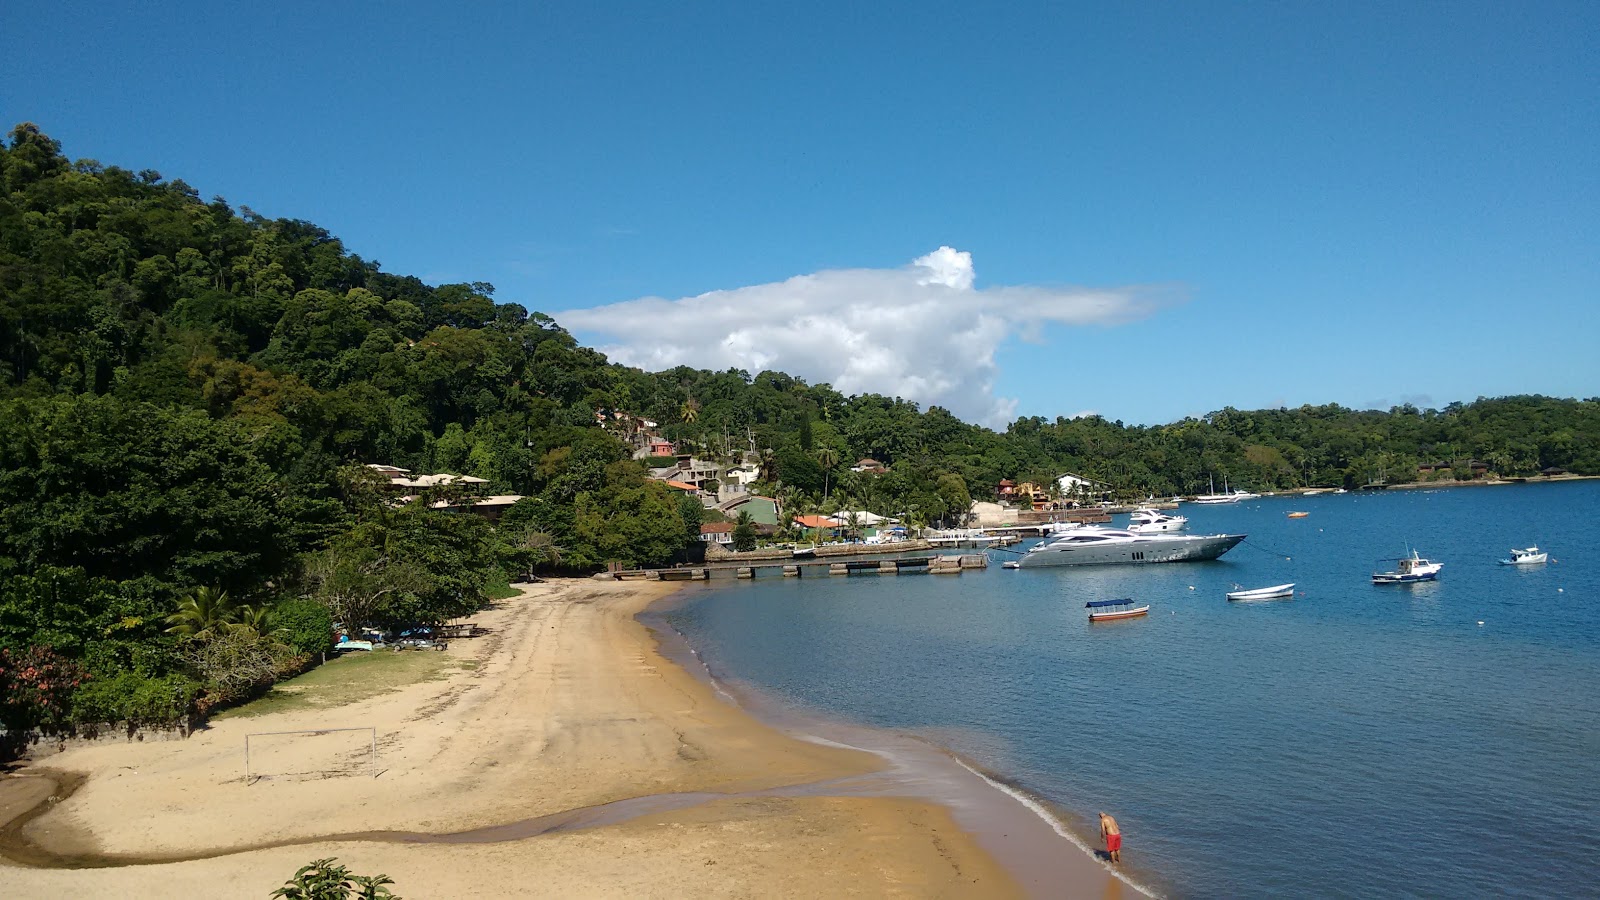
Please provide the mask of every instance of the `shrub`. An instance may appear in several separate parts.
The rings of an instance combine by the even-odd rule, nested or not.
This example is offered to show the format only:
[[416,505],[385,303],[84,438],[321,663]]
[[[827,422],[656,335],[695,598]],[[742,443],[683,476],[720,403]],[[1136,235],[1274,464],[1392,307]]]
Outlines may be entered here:
[[292,599],[281,602],[275,608],[276,624],[284,631],[277,637],[297,654],[318,654],[331,649],[333,641],[333,624],[331,614],[324,605],[312,599]]
[[177,674],[149,678],[129,671],[111,677],[89,681],[79,687],[72,698],[72,721],[81,724],[126,721],[136,725],[172,725],[186,718],[200,690],[199,683]]
[[0,724],[7,733],[18,733],[35,728],[51,731],[59,730],[69,723],[71,696],[87,676],[77,663],[61,656],[50,648],[34,646],[18,652],[0,648]]
[[326,858],[314,861],[300,868],[293,877],[270,896],[286,900],[346,900],[351,897],[357,900],[401,900],[385,886],[395,883],[385,875],[367,876],[352,875],[344,865],[334,865],[335,858]]

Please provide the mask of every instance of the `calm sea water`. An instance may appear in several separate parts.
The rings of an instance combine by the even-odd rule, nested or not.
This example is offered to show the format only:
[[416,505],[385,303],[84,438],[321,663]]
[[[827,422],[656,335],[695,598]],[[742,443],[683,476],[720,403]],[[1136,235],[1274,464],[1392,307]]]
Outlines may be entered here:
[[[953,576],[769,579],[712,587],[669,616],[714,670],[795,706],[856,722],[914,732],[950,747],[1045,799],[1085,833],[1100,808],[1116,814],[1127,836],[1125,856],[1141,882],[1171,896],[1595,896],[1600,887],[1600,481],[1558,484],[1273,498],[1220,507],[1183,506],[1193,532],[1247,532],[1248,541],[1217,562],[1152,566],[987,571]],[[1409,545],[1446,566],[1435,584],[1374,587],[1368,580],[1378,558],[1400,556]],[[1146,619],[1089,626],[1082,603],[1127,595],[1152,604]],[[1229,604],[1222,595],[1236,582],[1253,588],[1290,581],[1305,593],[1290,600]],[[1531,570],[1498,566],[1508,549],[1533,543],[1549,550],[1554,562]]]

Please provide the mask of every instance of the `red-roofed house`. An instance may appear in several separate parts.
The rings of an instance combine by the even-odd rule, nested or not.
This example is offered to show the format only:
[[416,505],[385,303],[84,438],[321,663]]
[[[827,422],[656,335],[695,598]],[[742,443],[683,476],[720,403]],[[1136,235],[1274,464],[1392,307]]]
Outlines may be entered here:
[[725,544],[732,544],[732,535],[735,525],[730,522],[711,522],[702,524],[700,530],[700,540],[708,543]]

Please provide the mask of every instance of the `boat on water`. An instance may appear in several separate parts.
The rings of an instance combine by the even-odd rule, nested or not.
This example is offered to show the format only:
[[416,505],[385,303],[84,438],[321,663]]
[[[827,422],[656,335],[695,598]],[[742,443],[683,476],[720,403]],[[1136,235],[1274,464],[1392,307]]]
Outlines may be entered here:
[[1254,589],[1238,589],[1240,585],[1234,584],[1235,590],[1225,594],[1226,599],[1230,601],[1246,601],[1276,599],[1293,597],[1295,583],[1288,583],[1274,586]]
[[1226,479],[1223,493],[1215,493],[1214,482],[1210,482],[1211,493],[1198,496],[1191,502],[1204,505],[1213,505],[1235,503],[1245,500],[1258,498],[1262,495],[1236,489],[1229,490]]
[[1309,512],[1303,511],[1291,511],[1287,513],[1287,518],[1303,518],[1309,516]]
[[1396,569],[1386,572],[1373,572],[1372,577],[1373,584],[1402,584],[1436,580],[1443,565],[1420,557],[1414,549],[1408,556],[1393,560],[1396,564]]
[[1131,514],[1127,530],[1137,534],[1155,533],[1181,531],[1187,526],[1188,518],[1180,515],[1170,515],[1151,508],[1139,508]]
[[1167,533],[1139,534],[1126,530],[1086,526],[1038,543],[1019,559],[1019,568],[1080,565],[1129,564],[1211,560],[1216,559],[1245,539],[1245,534],[1188,535]]
[[1546,563],[1548,559],[1547,552],[1539,550],[1536,545],[1523,549],[1510,549],[1511,558],[1499,560],[1501,565],[1534,565]]
[[970,529],[955,529],[925,534],[923,539],[935,546],[969,547],[978,548],[991,546],[1003,542],[1001,537],[986,533],[983,529],[974,528]]
[[1088,616],[1090,622],[1108,621],[1138,617],[1147,615],[1150,608],[1148,604],[1136,606],[1135,601],[1130,598],[1086,602],[1085,607],[1090,610]]

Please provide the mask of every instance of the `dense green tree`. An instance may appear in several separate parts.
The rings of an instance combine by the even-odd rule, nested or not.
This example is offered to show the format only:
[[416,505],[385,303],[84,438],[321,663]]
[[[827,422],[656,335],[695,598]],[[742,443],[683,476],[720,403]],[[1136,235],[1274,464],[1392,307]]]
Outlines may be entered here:
[[[666,563],[698,536],[699,505],[649,479],[630,455],[648,420],[686,451],[759,467],[757,489],[781,499],[785,513],[846,507],[902,517],[911,524],[960,521],[974,499],[994,499],[1000,478],[1050,485],[1066,471],[1104,482],[1126,498],[1208,491],[1210,483],[1265,489],[1412,481],[1424,465],[1440,477],[1475,478],[1474,459],[1499,476],[1529,476],[1548,466],[1600,475],[1600,400],[1517,396],[1378,411],[1327,405],[1271,410],[1224,409],[1160,426],[1133,426],[1099,416],[1016,419],[1001,432],[965,423],[944,409],[874,394],[852,396],[780,372],[678,368],[654,373],[612,364],[542,314],[496,300],[488,283],[430,285],[354,255],[322,227],[201,199],[187,183],[84,159],[73,164],[37,126],[19,124],[0,145],[0,648],[52,647],[96,676],[88,711],[164,709],[196,689],[163,622],[196,585],[217,586],[264,616],[270,606],[302,654],[318,643],[321,626],[283,603],[308,600],[347,625],[409,625],[473,611],[496,573]],[[368,462],[481,476],[492,491],[526,496],[497,524],[428,508],[432,495],[402,508],[359,473]],[[262,657],[242,640],[217,652],[258,668]],[[869,456],[889,465],[886,473],[850,473],[847,461]]]

